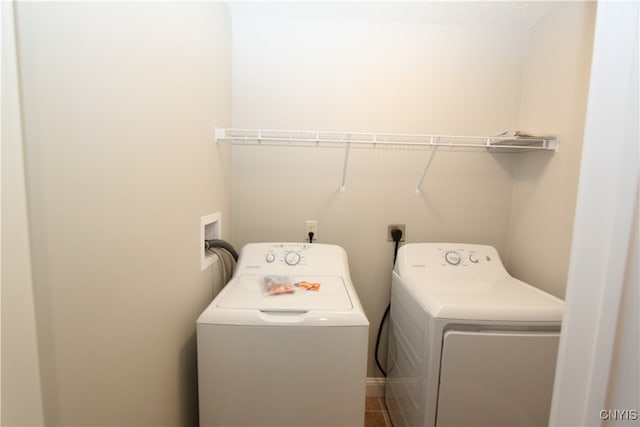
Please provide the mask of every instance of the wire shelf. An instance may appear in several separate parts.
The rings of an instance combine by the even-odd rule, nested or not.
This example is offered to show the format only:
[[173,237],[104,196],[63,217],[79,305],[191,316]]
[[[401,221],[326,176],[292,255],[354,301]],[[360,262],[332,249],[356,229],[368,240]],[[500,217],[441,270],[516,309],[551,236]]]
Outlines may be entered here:
[[345,151],[342,178],[340,189],[341,193],[346,190],[346,177],[350,148],[354,145],[384,146],[388,147],[397,146],[427,147],[431,149],[430,153],[415,190],[416,194],[422,194],[421,188],[422,183],[437,150],[450,148],[481,149],[496,152],[550,151],[557,152],[559,142],[556,136],[534,136],[523,134],[492,136],[469,136],[406,134],[320,131],[216,128],[215,141],[224,141],[239,145],[280,145],[285,144],[327,146],[339,146],[344,145]]

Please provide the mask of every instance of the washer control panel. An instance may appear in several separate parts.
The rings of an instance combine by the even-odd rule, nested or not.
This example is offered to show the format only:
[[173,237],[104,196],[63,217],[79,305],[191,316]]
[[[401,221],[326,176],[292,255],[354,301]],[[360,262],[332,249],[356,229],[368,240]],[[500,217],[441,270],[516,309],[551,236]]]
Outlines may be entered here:
[[308,255],[310,245],[304,244],[286,244],[277,244],[270,247],[264,248],[264,261],[268,264],[294,266],[307,264],[307,253]]
[[337,245],[298,243],[251,243],[242,248],[238,265],[236,270],[262,270],[272,274],[282,273],[312,271],[325,271],[337,274],[348,272],[347,258],[344,250]]

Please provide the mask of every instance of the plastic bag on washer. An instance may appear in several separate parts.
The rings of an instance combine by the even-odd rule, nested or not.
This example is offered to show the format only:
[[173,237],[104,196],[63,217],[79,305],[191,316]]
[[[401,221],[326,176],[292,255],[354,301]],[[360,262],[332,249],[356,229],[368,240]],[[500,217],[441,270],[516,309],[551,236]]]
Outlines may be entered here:
[[289,293],[292,293],[296,290],[291,280],[288,276],[271,275],[269,276],[263,276],[263,296],[270,296]]

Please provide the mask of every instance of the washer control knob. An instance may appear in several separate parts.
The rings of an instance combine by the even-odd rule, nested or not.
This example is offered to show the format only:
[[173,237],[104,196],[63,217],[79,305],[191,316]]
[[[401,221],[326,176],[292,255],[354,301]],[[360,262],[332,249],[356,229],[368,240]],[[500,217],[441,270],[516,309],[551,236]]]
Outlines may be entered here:
[[470,254],[469,259],[472,263],[478,263],[479,260],[476,254]]
[[461,260],[461,259],[460,255],[456,252],[452,251],[450,251],[445,254],[445,258],[448,264],[452,265],[456,265],[460,264]]
[[265,257],[265,261],[268,263],[271,263],[275,261],[275,255],[272,253],[267,253]]
[[297,252],[291,251],[286,253],[284,259],[287,265],[292,265],[290,266],[297,265],[300,261],[301,259],[299,254]]

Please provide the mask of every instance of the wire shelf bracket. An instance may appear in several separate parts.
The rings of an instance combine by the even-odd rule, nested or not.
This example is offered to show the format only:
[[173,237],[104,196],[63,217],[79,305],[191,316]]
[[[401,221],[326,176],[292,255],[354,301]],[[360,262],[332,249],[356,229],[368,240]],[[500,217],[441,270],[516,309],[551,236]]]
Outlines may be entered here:
[[347,172],[349,155],[351,146],[351,135],[347,135],[346,140],[347,138],[347,142],[345,144],[345,150],[343,166],[341,183],[340,188],[340,192],[344,193],[345,191],[346,193],[346,176]]
[[432,162],[438,148],[438,145],[434,145],[431,150],[428,157],[425,165],[416,186],[415,193],[417,195],[421,195],[422,193],[421,187],[426,174]]

